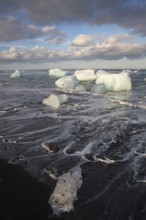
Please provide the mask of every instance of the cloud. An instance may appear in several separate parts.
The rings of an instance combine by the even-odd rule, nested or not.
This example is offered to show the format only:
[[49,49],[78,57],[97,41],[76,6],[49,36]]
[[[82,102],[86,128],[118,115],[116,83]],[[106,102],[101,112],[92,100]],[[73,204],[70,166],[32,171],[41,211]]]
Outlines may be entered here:
[[[134,40],[131,41],[131,37],[129,35],[125,35],[119,34],[120,35],[115,35],[111,36],[105,40],[106,39],[104,39],[98,43],[90,46],[84,47],[73,47],[71,46],[65,50],[60,50],[52,51],[47,49],[43,47],[37,46],[33,48],[29,49],[23,48],[25,49],[12,47],[8,50],[7,50],[0,52],[0,61],[4,63],[11,62],[22,62],[45,63],[62,61],[77,60],[84,60],[89,61],[98,59],[111,60],[115,59],[116,60],[124,58],[133,59],[138,58],[136,59],[144,58],[146,55],[146,44],[139,44],[134,42]],[[124,37],[125,37],[126,41],[122,42]]]
[[133,30],[135,33],[139,33],[142,35],[146,36],[146,31],[145,27],[146,21],[146,4],[145,0],[100,0],[90,0],[90,4],[88,0],[43,0],[27,0],[23,1],[17,0],[0,0],[0,14],[5,15],[18,16],[20,20],[25,19],[30,20],[33,24],[38,25],[42,25],[55,24],[64,22],[69,23],[78,22],[87,22],[91,24],[97,25],[110,24],[115,24],[125,28]]
[[93,36],[89,35],[79,34],[81,35],[76,36],[73,41],[72,44],[72,46],[82,47],[87,46],[93,45],[94,44],[93,40]]
[[30,39],[34,39],[41,36],[45,36],[47,41],[50,43],[59,44],[57,43],[62,43],[66,40],[66,36],[65,33],[59,30],[54,26],[44,26],[42,27],[30,24],[24,24],[20,21],[14,17],[10,16],[2,16],[4,17],[0,17],[0,41],[7,42],[18,40]]

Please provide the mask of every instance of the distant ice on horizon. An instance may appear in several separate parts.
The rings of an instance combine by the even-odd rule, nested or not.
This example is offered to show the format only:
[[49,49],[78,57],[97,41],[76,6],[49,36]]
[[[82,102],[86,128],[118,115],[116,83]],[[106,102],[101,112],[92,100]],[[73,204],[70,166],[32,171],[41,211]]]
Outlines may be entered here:
[[9,76],[11,77],[9,78],[19,78],[21,75],[19,70],[17,70]]

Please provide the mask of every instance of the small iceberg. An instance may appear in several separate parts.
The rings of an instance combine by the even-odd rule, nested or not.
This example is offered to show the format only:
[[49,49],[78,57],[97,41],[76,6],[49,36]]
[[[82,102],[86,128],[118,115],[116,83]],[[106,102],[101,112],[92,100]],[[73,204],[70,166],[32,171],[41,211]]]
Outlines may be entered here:
[[68,100],[68,96],[66,94],[60,95],[51,94],[48,98],[44,98],[42,101],[42,103],[48,106],[52,107],[56,109],[60,107],[62,103],[63,104],[66,103]]
[[61,89],[76,89],[74,88],[78,86],[78,81],[76,77],[77,76],[72,75],[74,76],[65,76],[62,78],[58,79],[55,83],[56,86]]
[[97,74],[97,78],[96,83],[97,85],[100,84],[104,83],[107,91],[112,92],[129,91],[132,89],[131,80],[130,76],[129,78],[129,73],[125,71],[126,72],[122,72],[118,74],[114,74],[106,72],[101,74]]
[[11,77],[9,78],[19,78],[21,75],[19,70],[17,70],[9,76]]
[[108,75],[112,74],[104,70],[99,70],[95,73],[96,77],[103,75]]
[[66,76],[67,72],[68,71],[64,71],[60,69],[50,69],[49,72],[49,76],[57,78],[61,78],[65,76]]
[[91,69],[87,69],[85,70],[79,70],[75,71],[74,75],[75,75],[78,81],[92,81],[96,80],[97,77],[96,76],[94,72],[95,71]]

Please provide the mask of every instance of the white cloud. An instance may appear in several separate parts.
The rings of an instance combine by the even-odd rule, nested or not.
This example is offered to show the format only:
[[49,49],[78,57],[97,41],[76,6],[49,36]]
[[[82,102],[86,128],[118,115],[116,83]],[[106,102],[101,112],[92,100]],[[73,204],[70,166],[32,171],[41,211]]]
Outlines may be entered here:
[[[81,46],[75,47],[70,47],[65,50],[49,50],[43,47],[37,46],[33,48],[29,49],[24,48],[18,48],[12,47],[8,50],[7,50],[0,52],[0,61],[7,62],[32,62],[37,63],[54,62],[72,60],[83,60],[89,61],[98,59],[109,60],[118,60],[124,58],[133,59],[138,58],[136,59],[144,58],[146,55],[146,44],[141,44],[135,43],[132,39],[132,42],[128,35],[122,35],[124,36],[120,35],[115,35],[111,36],[105,40],[105,39],[96,44],[86,44],[86,47]],[[123,42],[123,38],[124,37],[128,40]]]
[[93,41],[93,36],[91,35],[87,35],[81,34],[77,36],[76,36],[73,41],[72,44],[72,46],[82,47],[89,46],[95,43]]

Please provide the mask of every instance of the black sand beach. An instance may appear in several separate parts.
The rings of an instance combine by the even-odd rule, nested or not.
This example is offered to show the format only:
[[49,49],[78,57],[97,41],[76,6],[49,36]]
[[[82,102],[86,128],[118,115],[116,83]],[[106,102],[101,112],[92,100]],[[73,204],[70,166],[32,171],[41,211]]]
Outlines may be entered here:
[[46,185],[37,181],[36,179],[30,176],[26,173],[19,167],[16,165],[12,165],[3,160],[0,160],[0,220],[28,220],[26,219],[44,220],[48,219],[48,216],[51,211],[50,207],[48,203],[48,200],[50,193],[49,187]]
[[[11,81],[8,74],[3,76],[2,81],[7,83],[0,87],[0,100],[1,104],[0,117],[0,220],[48,220],[46,219],[57,220],[146,220],[146,124],[145,109],[135,107],[139,103],[146,102],[141,94],[145,95],[145,84],[141,85],[141,81],[145,78],[146,73],[142,71],[140,76],[132,75],[133,85],[133,95],[128,94],[123,97],[126,102],[133,103],[133,106],[127,106],[111,101],[112,94],[105,96],[94,96],[91,94],[70,94],[68,103],[62,106],[57,110],[43,106],[42,99],[54,91],[54,81],[48,80],[48,73],[39,74],[34,75],[33,72],[23,76],[19,81]],[[60,179],[58,178],[70,172],[76,167],[80,167],[81,179],[82,183],[79,187],[73,184],[73,193],[77,195],[77,199],[72,201],[74,209],[71,208],[69,212],[64,212],[59,216],[53,215],[52,209],[49,200],[56,187]],[[68,204],[68,196],[64,197],[63,186],[61,184],[58,196],[63,198],[65,202],[62,204]],[[60,205],[57,200],[56,205]]]
[[[38,181],[26,173],[19,167],[16,165],[9,165],[5,160],[0,160],[0,220],[29,220],[27,219],[35,220],[59,219],[72,220],[80,219],[105,220],[146,220],[146,190],[144,184],[137,185],[126,181],[131,177],[128,169],[122,172],[120,167],[112,165],[107,168],[105,165],[88,163],[82,167],[83,169],[83,177],[84,183],[78,194],[78,201],[74,202],[75,209],[69,213],[65,213],[60,216],[52,215],[52,211],[48,201],[51,192],[48,186]],[[114,171],[123,173],[118,178],[114,179]],[[106,188],[106,184],[113,179],[112,185],[108,188]],[[88,169],[89,175],[91,174],[90,179],[86,175],[86,169]]]

